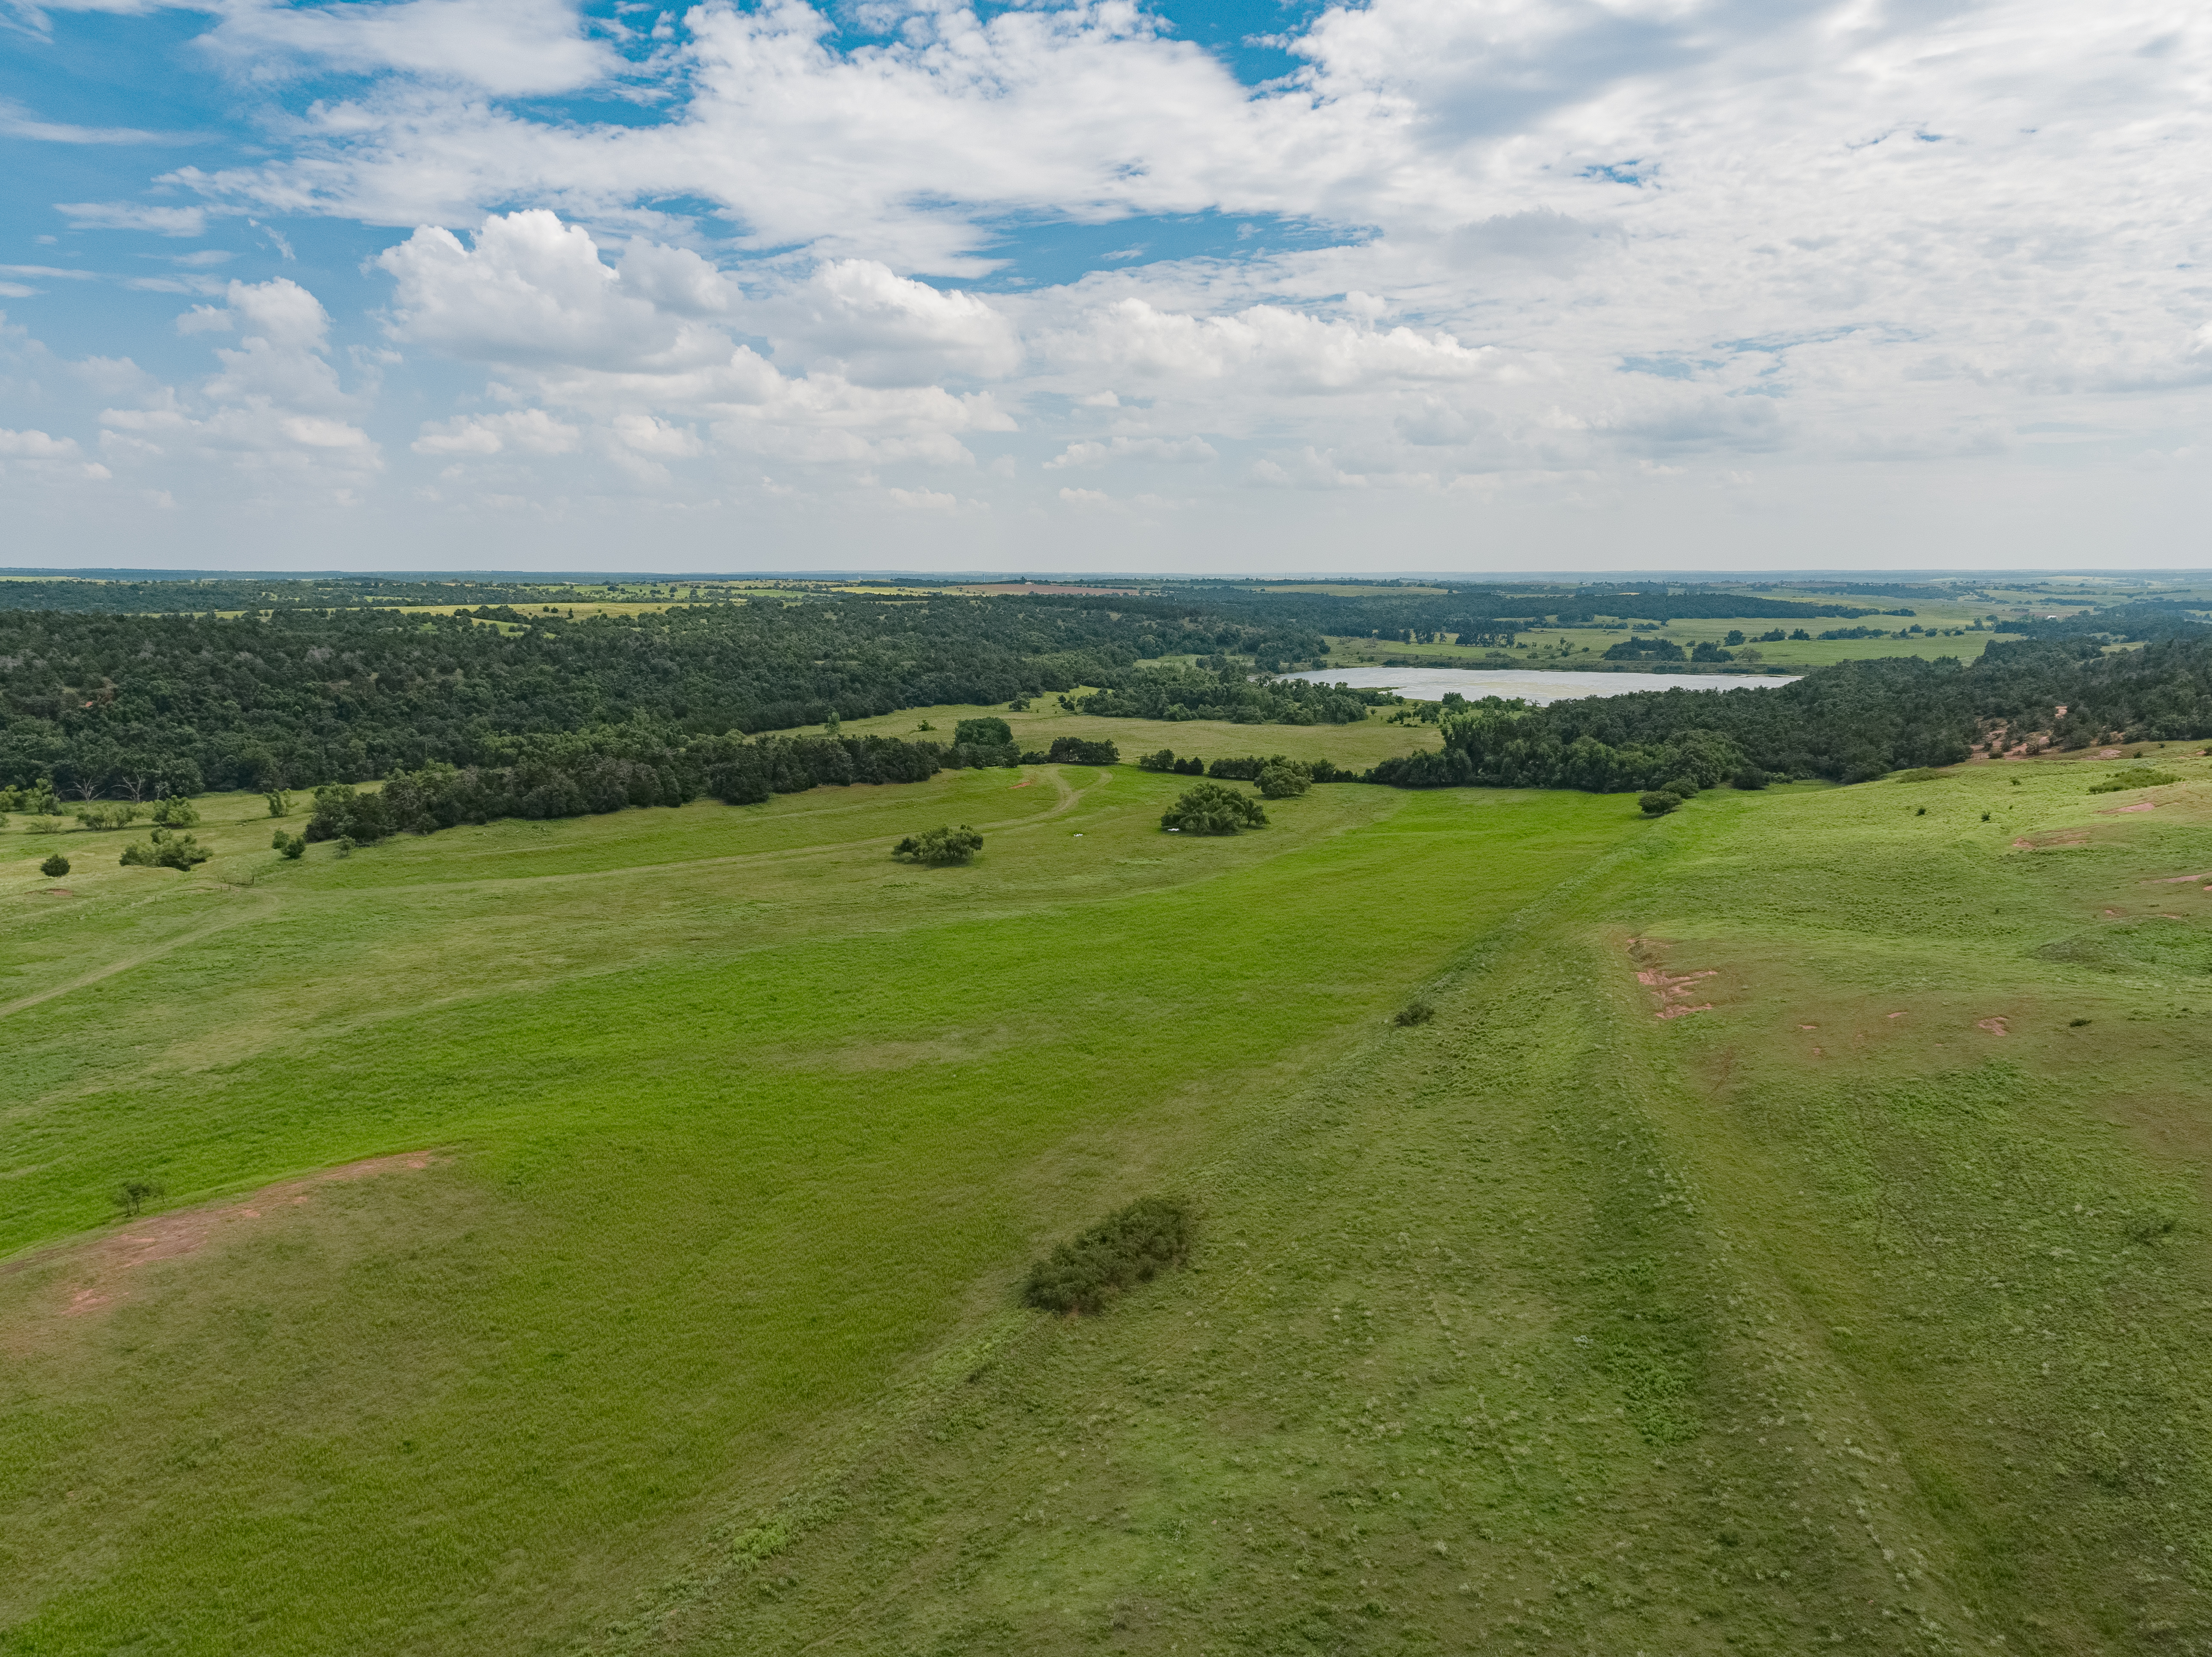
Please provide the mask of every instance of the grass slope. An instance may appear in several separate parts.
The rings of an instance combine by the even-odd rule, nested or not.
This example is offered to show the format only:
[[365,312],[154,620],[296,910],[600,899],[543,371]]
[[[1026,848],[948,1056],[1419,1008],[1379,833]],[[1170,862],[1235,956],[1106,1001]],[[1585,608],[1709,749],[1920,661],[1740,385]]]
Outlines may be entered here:
[[[1860,789],[1706,798],[1581,870],[1483,935],[1434,990],[1435,1023],[1376,1032],[1186,1185],[1211,1210],[1201,1265],[1096,1321],[1033,1325],[952,1386],[913,1429],[745,1534],[796,1539],[771,1558],[710,1555],[606,1648],[737,1652],[1698,1650],[2203,1650],[2212,1636],[2206,1600],[2205,1115],[2193,1037],[2209,998],[2205,881],[2167,883],[2207,869],[2203,765],[2153,813],[2098,819],[2072,762]],[[2086,933],[2107,945],[2094,967],[2066,948]]]
[[[607,1652],[2187,1651],[2209,1648],[2206,1120],[2195,1037],[2211,991],[2207,768],[2160,753],[2182,784],[2090,797],[2095,760],[1977,765],[1933,781],[1707,795],[1657,821],[1617,797],[1320,789],[1236,841],[1186,842],[1152,827],[1175,783],[1127,771],[951,775],[927,785],[469,831],[286,867],[234,856],[231,889],[155,870],[7,883],[15,977],[0,1149],[15,1259],[0,1276],[0,1650]],[[1013,1287],[1041,1247],[1149,1191],[1190,1197],[1206,1215],[1195,1264],[1091,1320],[1022,1313]],[[398,1150],[431,1153],[40,1248],[95,1222],[115,1179],[155,1173],[179,1201]],[[890,837],[949,819],[986,829],[975,868],[924,874],[884,862]],[[1399,1029],[1385,1015],[1418,993],[1437,1018]]]
[[[3,1246],[22,1249],[100,1224],[118,1179],[156,1178],[179,1204],[393,1151],[435,1151],[369,1177],[231,1200],[189,1251],[167,1254],[160,1226],[113,1228],[94,1248],[30,1249],[0,1279],[0,1649],[74,1651],[270,1652],[528,1650],[558,1645],[625,1605],[722,1513],[782,1490],[932,1351],[1000,1316],[1000,1293],[1041,1246],[1196,1161],[1240,1116],[1375,1021],[1480,921],[1631,832],[1613,801],[1325,789],[1273,810],[1274,827],[1224,843],[1159,834],[1171,778],[1048,767],[1012,789],[1006,773],[536,825],[512,823],[276,863],[253,799],[204,802],[232,886],[112,864],[124,836],[59,836],[80,864],[66,885],[11,876]],[[913,871],[886,858],[897,833],[970,820],[988,838],[974,868]],[[0,848],[38,852],[53,838],[10,834]]]

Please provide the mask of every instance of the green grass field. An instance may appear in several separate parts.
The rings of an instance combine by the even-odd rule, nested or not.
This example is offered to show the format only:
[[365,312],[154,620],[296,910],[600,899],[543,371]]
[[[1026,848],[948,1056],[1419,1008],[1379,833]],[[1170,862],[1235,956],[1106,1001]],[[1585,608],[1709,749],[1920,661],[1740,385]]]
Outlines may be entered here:
[[[2212,1643],[2205,1112],[2198,1034],[2212,999],[2212,764],[2153,749],[2182,784],[2089,796],[2112,765],[2077,758],[1972,766],[1935,781],[1712,793],[1650,821],[1626,796],[1323,787],[1225,842],[1159,834],[1176,782],[1123,767],[945,774],[930,783],[472,829],[280,862],[258,798],[202,802],[218,860],[194,875],[114,866],[125,833],[0,834],[7,1065],[0,1130],[0,1652],[27,1653],[1894,1651],[2195,1651]],[[1037,1252],[1137,1195],[1182,1194],[1206,1215],[1194,1267],[1089,1321],[1022,1312],[1012,1288]],[[891,839],[949,820],[987,833],[973,868],[922,871],[887,860]],[[134,1177],[167,1188],[147,1216],[116,1219],[110,1192]],[[1243,752],[1344,734],[1262,728]],[[48,881],[33,860],[59,844],[76,866]],[[1420,996],[1435,1020],[1398,1028],[1388,1015]]]

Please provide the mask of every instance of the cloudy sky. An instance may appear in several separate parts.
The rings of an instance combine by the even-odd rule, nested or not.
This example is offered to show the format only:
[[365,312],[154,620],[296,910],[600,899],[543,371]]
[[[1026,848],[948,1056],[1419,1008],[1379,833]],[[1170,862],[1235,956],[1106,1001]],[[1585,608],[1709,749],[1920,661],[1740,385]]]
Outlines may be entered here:
[[1373,0],[1357,7],[1238,0],[1016,5],[625,0],[0,0],[0,482],[9,565],[1485,570],[2210,564],[2212,26],[2201,7],[2131,0]]

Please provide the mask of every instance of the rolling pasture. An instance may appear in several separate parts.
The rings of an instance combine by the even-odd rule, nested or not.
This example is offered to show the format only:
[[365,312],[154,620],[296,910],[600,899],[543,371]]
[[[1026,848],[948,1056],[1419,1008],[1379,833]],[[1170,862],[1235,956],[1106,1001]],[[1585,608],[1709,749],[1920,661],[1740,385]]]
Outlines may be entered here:
[[[2091,796],[2109,761],[1983,764],[1928,780],[1708,793],[1655,821],[1624,796],[1330,787],[1269,806],[1270,827],[1222,841],[1158,832],[1181,782],[1120,767],[949,773],[924,783],[470,829],[279,862],[258,797],[201,802],[217,859],[195,875],[114,866],[125,834],[0,832],[0,1651],[31,1653],[1888,1651],[2188,1651],[2209,1647],[2206,1116],[2197,1035],[2212,1005],[2212,765],[2175,749],[2146,754],[2184,782]],[[1173,1192],[1204,1210],[1194,1265],[1091,1320],[1021,1311],[1013,1288],[1039,1251],[1134,1197]],[[985,832],[973,867],[927,871],[889,861],[893,839],[944,821]],[[1191,752],[1283,752],[1363,732],[1232,727]],[[145,1215],[118,1218],[111,1193],[131,1179],[163,1188]],[[76,867],[50,881],[33,861],[59,844]]]

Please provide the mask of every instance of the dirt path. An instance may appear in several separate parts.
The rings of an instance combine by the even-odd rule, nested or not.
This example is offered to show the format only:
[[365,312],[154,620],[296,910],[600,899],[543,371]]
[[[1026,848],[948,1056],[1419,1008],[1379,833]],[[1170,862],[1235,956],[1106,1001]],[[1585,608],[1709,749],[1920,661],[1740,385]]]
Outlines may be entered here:
[[273,912],[277,905],[272,897],[241,900],[249,906],[137,953],[103,966],[68,982],[0,1005],[0,1019],[89,986],[158,959],[176,949],[248,921]]

